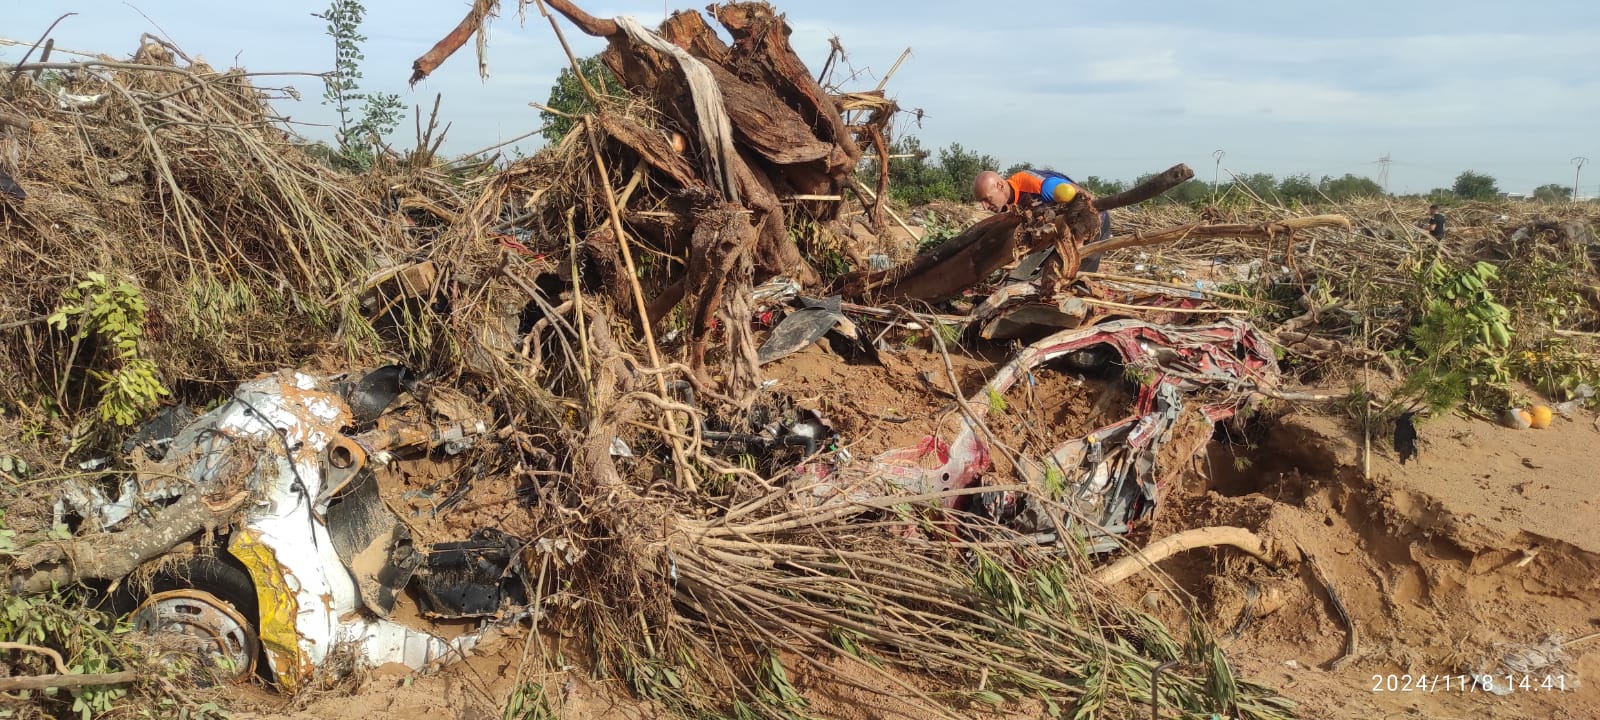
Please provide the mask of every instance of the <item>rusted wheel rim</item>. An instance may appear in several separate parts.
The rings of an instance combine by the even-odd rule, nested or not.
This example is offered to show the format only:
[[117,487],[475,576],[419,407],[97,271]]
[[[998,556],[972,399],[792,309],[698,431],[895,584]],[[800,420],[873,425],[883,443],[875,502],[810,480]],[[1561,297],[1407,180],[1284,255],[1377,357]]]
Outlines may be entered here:
[[190,589],[179,589],[157,593],[146,599],[130,616],[136,630],[152,635],[179,639],[182,648],[207,661],[221,679],[231,682],[243,681],[253,675],[259,650],[259,641],[255,629],[232,605],[207,592]]

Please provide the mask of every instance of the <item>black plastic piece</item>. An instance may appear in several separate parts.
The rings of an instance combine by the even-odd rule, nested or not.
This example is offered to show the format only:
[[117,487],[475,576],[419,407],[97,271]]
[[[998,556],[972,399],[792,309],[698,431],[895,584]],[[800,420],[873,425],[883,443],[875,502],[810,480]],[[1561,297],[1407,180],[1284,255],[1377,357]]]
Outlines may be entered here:
[[522,585],[513,574],[511,565],[520,542],[513,537],[496,530],[485,528],[475,531],[468,541],[439,543],[430,547],[418,576],[418,583],[430,615],[445,618],[461,618],[478,617],[495,614],[506,602],[521,602]]
[[348,389],[347,398],[356,425],[361,426],[375,422],[398,396],[415,388],[417,377],[408,367],[401,365],[389,365],[372,370]]

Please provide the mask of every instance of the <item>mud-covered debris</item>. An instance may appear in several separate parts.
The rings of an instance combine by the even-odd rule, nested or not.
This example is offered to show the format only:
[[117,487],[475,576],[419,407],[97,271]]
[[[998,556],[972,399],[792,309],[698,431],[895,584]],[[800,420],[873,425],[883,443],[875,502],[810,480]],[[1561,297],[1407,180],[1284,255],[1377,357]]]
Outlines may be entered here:
[[[387,618],[408,585],[415,580],[429,602],[428,613],[442,618],[492,615],[524,597],[510,561],[519,542],[487,527],[457,542],[417,547],[407,525],[385,503],[372,470],[418,452],[463,452],[486,434],[486,418],[472,416],[446,393],[437,421],[422,413],[394,411],[396,400],[415,386],[413,373],[403,366],[387,366],[351,379],[285,371],[242,384],[226,402],[174,433],[161,460],[143,463],[120,484],[113,499],[93,480],[64,485],[57,519],[81,518],[90,536],[144,533],[130,518],[192,495],[242,491],[252,498],[240,521],[215,528],[228,555],[249,577],[238,581],[253,587],[260,620],[248,626],[251,643],[259,639],[278,684],[291,689],[310,679],[345,646],[370,664],[399,663],[414,668],[459,655],[476,641],[473,633],[450,640]],[[201,581],[185,591],[184,601],[220,609],[205,617],[233,618],[230,601],[211,595],[216,589]],[[188,538],[173,533],[169,545]]]

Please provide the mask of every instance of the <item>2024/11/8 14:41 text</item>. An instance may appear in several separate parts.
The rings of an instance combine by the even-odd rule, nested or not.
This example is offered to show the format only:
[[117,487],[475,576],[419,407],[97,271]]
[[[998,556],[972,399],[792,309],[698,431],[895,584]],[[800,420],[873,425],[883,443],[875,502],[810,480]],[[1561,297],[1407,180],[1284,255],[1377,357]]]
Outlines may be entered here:
[[1486,691],[1491,684],[1510,688],[1512,692],[1567,691],[1566,678],[1564,674],[1538,676],[1526,674],[1480,675],[1456,674],[1427,675],[1397,674],[1376,674],[1371,676],[1373,683],[1371,692],[1473,692]]

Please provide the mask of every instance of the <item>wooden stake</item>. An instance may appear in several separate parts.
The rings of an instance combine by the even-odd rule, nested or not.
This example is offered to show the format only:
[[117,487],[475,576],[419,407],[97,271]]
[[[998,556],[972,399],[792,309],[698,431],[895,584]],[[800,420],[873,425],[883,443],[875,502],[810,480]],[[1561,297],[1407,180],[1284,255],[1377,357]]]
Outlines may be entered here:
[[[1363,412],[1363,431],[1364,435],[1363,452],[1363,480],[1371,482],[1371,403],[1364,403]],[[1370,362],[1363,359],[1363,396],[1370,398]],[[1363,351],[1368,350],[1369,339],[1368,337],[1370,320],[1363,317],[1363,336],[1362,341]]]
[[535,0],[540,12],[549,22],[560,44],[569,60],[570,66],[577,77],[585,93],[596,108],[601,107],[598,93],[593,88],[583,73],[579,64],[557,22],[541,0]]
[[[917,235],[905,221],[891,208],[883,204],[883,208],[897,224],[915,239]],[[852,188],[874,202],[878,202],[878,195],[871,190],[852,178],[851,183]]]
[[[621,221],[617,200],[609,181],[609,173],[600,151],[592,116],[586,116],[584,120],[586,132],[601,186],[604,190],[610,223],[616,236],[635,302],[635,308],[640,320],[640,329],[645,341],[652,370],[659,370],[662,365],[654,337],[647,305],[633,260],[628,236]],[[689,467],[681,442],[673,437],[671,442],[676,466],[681,470]],[[655,376],[659,392],[663,400],[669,398],[664,374],[656,371]],[[663,412],[668,432],[675,434],[678,430],[676,416],[670,412]],[[688,484],[687,489],[692,492],[697,486],[691,473],[685,473],[684,477]]]
[[890,79],[896,72],[903,62],[912,52],[911,48],[907,47],[898,58],[891,68],[881,79],[874,91],[879,92],[883,91]]

